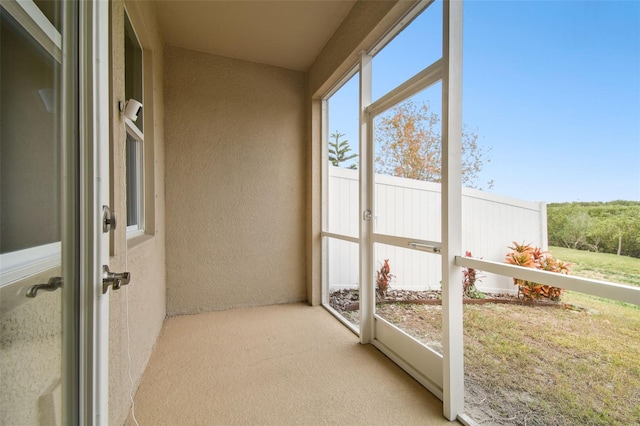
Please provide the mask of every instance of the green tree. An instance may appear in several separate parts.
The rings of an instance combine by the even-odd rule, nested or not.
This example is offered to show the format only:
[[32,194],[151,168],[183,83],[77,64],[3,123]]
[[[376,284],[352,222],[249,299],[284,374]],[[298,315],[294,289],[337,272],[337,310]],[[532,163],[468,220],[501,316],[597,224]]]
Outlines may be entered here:
[[592,228],[592,221],[587,211],[576,206],[570,205],[563,205],[556,208],[548,208],[548,231],[550,244],[562,246],[574,249],[584,249],[587,239],[589,233]]
[[566,247],[576,249],[580,249],[585,246],[589,230],[592,226],[592,221],[589,215],[586,211],[579,211],[574,214],[567,216],[565,226],[561,235],[561,237]]
[[638,226],[636,222],[638,221],[638,216],[630,213],[629,209],[622,207],[609,209],[598,219],[602,223],[601,228],[603,235],[607,237],[609,241],[608,248],[608,252],[615,253],[618,255],[627,254],[631,254],[635,247],[633,247],[636,243],[636,234]]
[[[329,141],[328,151],[329,155],[329,160],[333,166],[339,167],[341,163],[354,159],[359,155],[356,153],[349,153],[351,149],[347,140],[339,140],[345,135],[337,131],[336,131],[329,137],[333,138],[333,141]],[[352,169],[357,169],[357,163],[353,163],[347,168]]]
[[[440,117],[431,110],[428,103],[423,103],[418,106],[412,101],[407,101],[393,108],[390,114],[382,116],[376,123],[375,142],[379,148],[375,159],[377,172],[405,178],[435,182],[441,182],[442,174],[442,139],[440,131]],[[479,175],[485,163],[491,161],[485,157],[490,148],[482,147],[478,142],[479,137],[476,130],[470,130],[465,127],[462,134],[462,184],[468,187],[479,188]],[[486,184],[489,189],[494,185],[491,181]]]
[[623,255],[640,258],[640,202],[628,201],[615,201],[611,202],[588,202],[549,204],[547,209],[548,215],[548,235],[550,244],[571,248]]

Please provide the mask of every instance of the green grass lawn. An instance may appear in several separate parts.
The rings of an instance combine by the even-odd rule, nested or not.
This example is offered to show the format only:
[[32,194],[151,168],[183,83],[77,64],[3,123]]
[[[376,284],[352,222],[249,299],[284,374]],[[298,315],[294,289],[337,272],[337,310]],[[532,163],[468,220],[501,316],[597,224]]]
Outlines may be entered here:
[[588,308],[588,311],[575,311],[567,309],[489,304],[478,306],[465,306],[464,318],[465,332],[465,370],[468,381],[479,385],[483,390],[480,408],[485,404],[492,406],[492,415],[508,424],[533,424],[556,425],[569,424],[632,425],[640,422],[640,310],[572,294],[568,296],[572,304]]
[[[486,402],[492,405],[494,420],[508,420],[503,424],[617,424],[621,425],[640,424],[640,306],[626,304],[574,292],[565,292],[561,300],[584,310],[498,305],[465,306],[465,360],[467,380],[477,382],[486,393],[487,400],[477,406],[481,410]],[[574,264],[570,274],[595,279],[640,286],[640,259],[608,254],[586,252],[551,246],[554,257]]]
[[[465,411],[481,424],[520,425],[640,425],[640,306],[626,304],[575,292],[565,292],[561,300],[575,308],[490,304],[464,306]],[[640,259],[551,247],[554,257],[573,263],[570,274],[625,284],[640,285]],[[441,338],[441,306],[404,304],[403,309],[392,309],[387,305],[378,307],[385,312],[384,317],[427,345]]]
[[603,280],[624,284],[640,286],[640,259],[624,256],[618,256],[613,254],[603,253],[597,253],[552,246],[548,248],[554,257],[575,264],[570,268],[571,274],[588,278]]

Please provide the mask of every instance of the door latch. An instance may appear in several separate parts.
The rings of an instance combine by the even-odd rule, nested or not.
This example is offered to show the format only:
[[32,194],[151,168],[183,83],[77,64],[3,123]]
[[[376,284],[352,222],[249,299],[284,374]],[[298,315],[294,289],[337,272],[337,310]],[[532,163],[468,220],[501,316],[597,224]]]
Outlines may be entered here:
[[102,290],[105,295],[110,285],[115,290],[120,289],[122,285],[128,285],[130,281],[131,274],[129,272],[115,273],[110,271],[108,265],[103,265],[103,279]]
[[372,218],[372,211],[370,210],[365,210],[363,213],[363,220],[368,221],[370,221]]
[[111,212],[110,207],[104,204],[102,210],[103,218],[102,216],[103,224],[103,233],[108,233],[111,229],[116,229],[117,225],[115,214]]

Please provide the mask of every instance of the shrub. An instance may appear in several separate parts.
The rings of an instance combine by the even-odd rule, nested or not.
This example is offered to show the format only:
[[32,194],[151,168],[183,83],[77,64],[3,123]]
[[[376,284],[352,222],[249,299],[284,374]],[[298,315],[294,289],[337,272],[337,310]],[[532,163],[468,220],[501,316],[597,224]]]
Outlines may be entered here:
[[[564,274],[568,274],[570,264],[553,258],[551,253],[542,251],[537,247],[533,247],[528,244],[519,244],[513,241],[513,247],[509,247],[512,251],[506,255],[506,261],[511,264],[519,266],[528,267]],[[559,301],[563,291],[563,289],[514,278],[514,284],[518,286],[518,297],[522,296],[523,300],[533,300],[548,299],[554,301]]]
[[378,298],[383,298],[385,297],[391,281],[395,276],[390,273],[389,259],[386,259],[380,269],[376,273],[376,291]]
[[[463,293],[466,297],[477,299],[481,299],[485,298],[485,294],[478,290],[476,286],[476,282],[481,282],[480,276],[479,276],[474,268],[469,268],[465,267],[463,270]],[[465,256],[472,257],[471,251],[466,251]]]

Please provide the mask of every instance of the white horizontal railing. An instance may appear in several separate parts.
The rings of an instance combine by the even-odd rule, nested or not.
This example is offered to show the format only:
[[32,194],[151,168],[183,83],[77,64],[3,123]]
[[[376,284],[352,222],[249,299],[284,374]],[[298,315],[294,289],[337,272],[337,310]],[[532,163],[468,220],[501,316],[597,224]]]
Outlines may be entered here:
[[545,271],[475,258],[459,256],[456,256],[455,263],[458,266],[477,269],[482,271],[515,278],[560,288],[567,290],[578,292],[631,304],[640,305],[640,287],[611,283],[603,281]]
[[345,241],[358,244],[360,243],[360,241],[359,237],[353,237],[345,235],[332,233],[330,232],[322,231],[321,234],[322,237],[327,237]]
[[373,242],[393,246],[417,249],[425,249],[433,253],[440,253],[441,243],[439,242],[429,240],[425,240],[382,234],[377,234],[373,233]]
[[442,79],[443,60],[439,59],[403,83],[395,89],[388,93],[366,108],[366,112],[372,116],[375,116],[391,108],[417,92],[424,90]]

